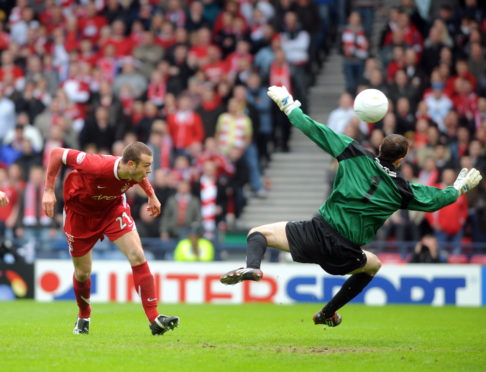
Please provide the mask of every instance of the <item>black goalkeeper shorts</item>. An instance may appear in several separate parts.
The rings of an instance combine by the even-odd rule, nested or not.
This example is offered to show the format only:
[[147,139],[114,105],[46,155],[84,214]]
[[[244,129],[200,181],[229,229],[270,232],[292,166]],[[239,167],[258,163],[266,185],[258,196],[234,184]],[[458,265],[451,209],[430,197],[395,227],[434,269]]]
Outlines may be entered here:
[[366,256],[360,246],[351,242],[345,238],[332,227],[318,214],[310,220],[302,221],[291,221],[286,224],[286,235],[289,242],[290,252],[294,261],[302,263],[314,263],[319,265],[328,273],[334,275],[344,275],[364,266],[367,260]]

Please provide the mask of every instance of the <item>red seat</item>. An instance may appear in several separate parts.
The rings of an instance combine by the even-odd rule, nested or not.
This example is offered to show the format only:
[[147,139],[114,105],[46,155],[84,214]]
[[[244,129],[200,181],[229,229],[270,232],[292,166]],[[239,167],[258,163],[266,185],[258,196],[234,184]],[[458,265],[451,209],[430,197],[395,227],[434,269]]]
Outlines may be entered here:
[[470,263],[484,265],[486,265],[486,254],[473,254],[475,255],[471,256]]
[[448,257],[448,263],[451,264],[465,264],[469,263],[468,257],[464,254],[450,254]]
[[380,261],[384,264],[403,264],[407,263],[407,261],[403,259],[400,253],[379,253],[375,255],[380,259]]

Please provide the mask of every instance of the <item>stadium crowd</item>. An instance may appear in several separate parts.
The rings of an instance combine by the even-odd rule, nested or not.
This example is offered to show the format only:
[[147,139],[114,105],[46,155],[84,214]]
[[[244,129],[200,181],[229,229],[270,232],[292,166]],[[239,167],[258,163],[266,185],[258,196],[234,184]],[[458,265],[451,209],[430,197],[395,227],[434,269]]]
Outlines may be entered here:
[[[145,212],[143,192],[132,189],[127,195],[141,236],[165,243],[196,236],[215,242],[219,233],[240,216],[248,197],[264,198],[267,192],[264,174],[274,151],[289,151],[290,124],[265,94],[268,85],[285,85],[309,113],[307,92],[331,47],[340,48],[347,88],[328,120],[328,125],[365,143],[374,153],[383,136],[393,132],[406,135],[413,147],[402,170],[408,179],[440,187],[451,183],[460,167],[474,167],[486,174],[486,70],[485,53],[486,9],[475,0],[441,2],[402,0],[400,6],[390,9],[378,46],[372,43],[374,16],[384,2],[376,0],[223,0],[63,0],[1,2],[0,32],[0,189],[8,193],[11,205],[0,211],[0,239],[45,242],[45,250],[61,235],[62,202],[53,221],[42,214],[40,206],[47,156],[52,148],[62,146],[118,155],[126,144],[138,140],[147,143],[155,153],[151,181],[163,207],[162,217],[154,219]],[[460,241],[486,242],[486,188],[484,183],[459,202],[430,215],[403,211],[395,214],[380,233],[380,240],[419,240],[426,234],[435,236],[441,244],[449,241],[455,254],[461,251]],[[392,107],[382,122],[374,124],[360,123],[352,111],[353,96],[367,87],[382,90],[390,99]]]

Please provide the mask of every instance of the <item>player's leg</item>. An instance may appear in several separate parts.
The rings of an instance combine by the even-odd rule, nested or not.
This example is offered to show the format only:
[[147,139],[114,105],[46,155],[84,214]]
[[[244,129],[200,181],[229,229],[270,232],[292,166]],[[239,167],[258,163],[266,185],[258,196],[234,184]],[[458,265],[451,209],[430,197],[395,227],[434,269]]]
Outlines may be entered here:
[[246,268],[240,268],[231,271],[222,276],[219,280],[224,284],[234,284],[246,280],[258,281],[262,278],[263,274],[260,269],[261,262],[268,246],[274,248],[288,252],[290,248],[287,238],[285,228],[288,222],[279,222],[252,228],[249,232],[247,238],[247,247]]
[[121,251],[125,254],[131,265],[135,287],[141,298],[143,308],[150,323],[150,327],[153,334],[164,334],[167,330],[175,328],[179,322],[179,317],[170,317],[163,315],[159,315],[157,308],[158,299],[155,289],[155,284],[154,279],[149,267],[148,263],[145,258],[139,234],[136,230],[131,230],[113,241]]
[[74,266],[73,285],[76,300],[79,310],[78,315],[73,332],[75,334],[89,334],[89,326],[91,310],[90,303],[91,280],[90,277],[92,265],[92,257],[91,250],[86,254],[79,257],[72,257],[72,261]]
[[333,327],[339,325],[341,322],[341,316],[336,311],[354,298],[367,286],[381,267],[381,263],[378,257],[372,253],[364,250],[367,258],[366,264],[362,267],[351,272],[351,276],[346,281],[341,288],[331,300],[326,305],[321,311],[315,314],[314,319],[315,324],[326,324]]
[[64,215],[63,228],[69,247],[70,253],[74,267],[73,282],[73,287],[79,311],[73,332],[75,334],[88,334],[89,330],[91,309],[90,304],[91,281],[90,277],[92,266],[92,257],[91,250],[94,245],[101,235],[91,228],[96,225],[96,221],[86,216],[79,215],[68,209],[64,209]]

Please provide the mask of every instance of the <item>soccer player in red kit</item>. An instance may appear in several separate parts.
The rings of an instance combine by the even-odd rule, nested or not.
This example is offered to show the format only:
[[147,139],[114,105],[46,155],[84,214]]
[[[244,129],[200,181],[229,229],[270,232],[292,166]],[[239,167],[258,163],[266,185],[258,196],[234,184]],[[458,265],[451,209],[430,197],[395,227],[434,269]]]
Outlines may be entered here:
[[56,200],[54,189],[56,178],[62,164],[74,169],[67,177],[64,183],[64,230],[74,266],[73,286],[79,310],[73,334],[87,334],[89,330],[91,308],[90,299],[92,256],[91,250],[97,241],[106,235],[126,256],[132,267],[134,284],[142,300],[142,305],[150,324],[152,335],[162,335],[168,330],[174,329],[179,323],[179,317],[159,315],[157,309],[157,297],[153,278],[143,252],[142,244],[126,200],[125,192],[135,184],[139,184],[148,196],[148,209],[152,216],[159,216],[161,206],[146,176],[150,173],[153,157],[151,149],[141,142],[135,142],[125,148],[121,157],[86,153],[78,150],[59,148],[51,149],[47,172],[45,188],[42,202],[44,211],[48,217],[53,217]]

